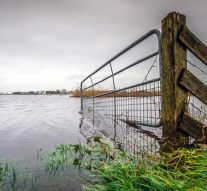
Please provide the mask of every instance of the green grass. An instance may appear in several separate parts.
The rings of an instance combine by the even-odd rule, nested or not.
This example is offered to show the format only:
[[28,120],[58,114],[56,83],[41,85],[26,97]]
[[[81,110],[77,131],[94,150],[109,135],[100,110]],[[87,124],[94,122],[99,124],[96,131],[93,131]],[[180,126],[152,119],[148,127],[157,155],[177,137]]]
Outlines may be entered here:
[[203,191],[207,190],[207,153],[205,150],[193,148],[191,149],[180,149],[171,154],[165,154],[157,160],[152,160],[153,157],[143,156],[135,161],[133,158],[123,151],[118,150],[114,148],[110,141],[107,141],[99,137],[95,137],[89,140],[89,144],[85,145],[78,144],[76,145],[60,145],[56,146],[55,150],[47,155],[47,157],[42,157],[42,159],[45,163],[46,170],[54,173],[65,168],[70,165],[72,165],[78,168],[86,169],[91,173],[92,179],[88,184],[83,186],[84,191],[164,191]]
[[17,166],[12,162],[6,161],[0,163],[0,191],[20,191],[24,190],[25,191],[30,189],[33,187],[37,180],[37,176],[34,176],[32,173],[28,173],[25,169],[25,171],[19,170]]
[[[40,149],[38,153],[38,159],[41,161],[45,168],[46,172],[53,173],[57,173],[71,166],[88,172],[91,178],[87,180],[87,185],[83,185],[83,190],[88,191],[207,191],[207,150],[197,148],[185,149],[179,149],[170,154],[164,154],[161,156],[155,156],[151,154],[145,154],[141,157],[136,159],[125,152],[115,148],[111,141],[98,136],[88,139],[88,144],[81,145],[83,144],[66,145],[62,144],[56,146],[53,152],[45,153]],[[27,171],[18,170],[17,166],[12,162],[2,162],[0,165],[0,191],[13,191],[32,190],[33,185],[37,182],[37,177]]]
[[[137,164],[133,161],[123,162],[123,159],[115,159],[112,163],[108,164],[106,168],[100,168],[96,170],[96,174],[103,180],[102,184],[96,185],[85,189],[86,190],[102,190],[113,191],[117,190],[124,191],[130,190],[157,191],[179,191],[190,190],[188,191],[197,190],[207,190],[207,157],[205,153],[203,156],[203,151],[199,150],[186,150],[182,149],[169,156],[169,160],[163,159],[158,162],[149,161],[145,158],[141,160],[139,160]],[[99,187],[95,189],[97,185]]]

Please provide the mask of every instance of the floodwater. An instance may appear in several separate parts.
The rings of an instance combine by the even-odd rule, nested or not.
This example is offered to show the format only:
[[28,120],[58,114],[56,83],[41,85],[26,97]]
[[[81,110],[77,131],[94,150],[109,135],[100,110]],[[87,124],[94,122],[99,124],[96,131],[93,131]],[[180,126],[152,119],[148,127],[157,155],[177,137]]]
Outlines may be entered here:
[[54,150],[55,145],[63,143],[67,144],[85,142],[85,139],[80,132],[79,128],[81,116],[79,113],[80,107],[80,99],[67,96],[27,95],[0,95],[0,160],[11,160],[16,162],[20,167],[29,169],[34,172],[39,176],[39,180],[36,186],[31,190],[52,190],[56,191],[67,190],[76,191],[81,190],[81,185],[83,184],[84,180],[81,173],[77,170],[72,168],[61,174],[57,175],[45,174],[43,168],[38,165],[37,154],[37,150],[41,148],[46,152]]
[[[39,95],[35,96],[31,95],[0,95],[0,161],[5,160],[10,160],[15,162],[20,169],[27,169],[28,173],[32,173],[38,176],[38,180],[34,187],[29,190],[34,191],[80,191],[83,184],[87,184],[87,179],[90,178],[86,172],[80,171],[72,166],[55,174],[45,172],[44,167],[37,158],[38,150],[41,149],[46,153],[54,150],[56,144],[70,144],[85,143],[86,141],[85,137],[90,137],[94,132],[98,133],[100,129],[102,133],[108,136],[115,141],[123,144],[123,147],[133,154],[140,153],[142,149],[154,152],[159,149],[155,138],[145,132],[148,131],[153,132],[153,134],[160,138],[161,134],[160,128],[144,127],[134,128],[121,121],[117,122],[116,127],[112,124],[115,120],[110,120],[103,118],[107,113],[110,117],[114,110],[106,109],[111,107],[111,102],[104,99],[99,100],[95,105],[106,104],[105,107],[100,107],[103,114],[100,120],[98,114],[90,120],[91,111],[86,108],[86,113],[81,116],[80,112],[80,99],[67,96],[52,95],[54,96]],[[206,111],[206,107],[200,106],[195,99],[193,102],[197,107],[202,108],[205,113]],[[130,112],[126,107],[119,111],[123,112],[121,116],[123,117],[125,111],[129,116]],[[140,100],[137,103],[141,103],[141,98],[135,98]],[[136,107],[129,110],[135,111]],[[147,101],[143,101],[142,103],[148,103]],[[21,188],[20,191],[27,190]],[[117,98],[121,100],[126,98]],[[194,113],[196,115],[196,107]],[[139,117],[136,113],[132,113]]]

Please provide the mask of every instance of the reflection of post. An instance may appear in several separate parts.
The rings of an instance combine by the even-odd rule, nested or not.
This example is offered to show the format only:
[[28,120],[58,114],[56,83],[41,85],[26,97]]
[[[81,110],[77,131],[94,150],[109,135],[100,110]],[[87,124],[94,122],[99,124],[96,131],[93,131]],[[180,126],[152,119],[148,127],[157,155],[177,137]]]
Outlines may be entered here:
[[80,91],[81,103],[81,110],[83,113],[83,82],[82,81],[80,87]]
[[[116,109],[116,98],[115,91],[113,95],[114,100],[113,104],[114,102],[114,140],[116,144],[116,138],[117,134],[116,129],[117,118]],[[115,83],[114,74],[111,62],[110,63],[110,67],[112,75],[113,87],[113,91],[117,90],[116,89]]]
[[82,115],[84,114],[81,114],[80,122],[79,127],[80,130],[82,130],[83,122],[84,119]]
[[94,121],[95,117],[94,116],[95,112],[94,111],[95,107],[94,103],[95,105],[95,99],[94,101],[95,97],[94,99],[95,94],[93,81],[91,76],[90,79],[92,84],[93,94],[93,121],[92,119],[93,123],[94,126]]
[[162,126],[163,132],[163,141],[168,142],[162,145],[161,146],[162,151],[170,151],[171,149],[188,143],[188,136],[177,129],[178,122],[182,114],[185,110],[185,103],[187,102],[188,96],[187,91],[179,87],[177,83],[177,80],[182,70],[187,67],[186,58],[186,48],[180,44],[177,40],[178,35],[183,26],[185,26],[186,22],[185,16],[178,13],[173,12],[168,14],[166,18],[162,21],[162,37],[161,41],[162,57],[162,114],[163,128]]

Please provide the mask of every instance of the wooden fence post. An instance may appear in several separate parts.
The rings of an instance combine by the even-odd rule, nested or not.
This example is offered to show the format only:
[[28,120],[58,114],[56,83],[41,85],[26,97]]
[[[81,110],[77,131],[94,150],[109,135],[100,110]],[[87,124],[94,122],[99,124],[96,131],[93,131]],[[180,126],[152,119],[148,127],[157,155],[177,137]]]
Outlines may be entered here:
[[162,22],[162,29],[161,50],[162,52],[161,56],[162,62],[162,106],[163,134],[163,138],[161,142],[161,151],[165,152],[169,152],[173,149],[177,147],[186,145],[188,142],[188,136],[182,132],[177,128],[180,118],[185,110],[186,106],[185,106],[187,101],[188,95],[187,91],[183,89],[178,85],[177,81],[181,71],[187,67],[186,58],[186,48],[179,43],[177,39],[178,35],[181,30],[186,24],[186,20],[185,16],[175,12],[171,12],[165,17]]

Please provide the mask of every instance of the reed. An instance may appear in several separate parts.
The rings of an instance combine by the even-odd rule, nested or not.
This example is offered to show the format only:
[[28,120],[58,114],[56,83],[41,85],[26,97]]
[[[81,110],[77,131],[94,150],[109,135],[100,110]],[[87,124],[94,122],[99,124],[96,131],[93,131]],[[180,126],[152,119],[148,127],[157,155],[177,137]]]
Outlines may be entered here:
[[3,191],[16,191],[29,190],[33,188],[36,183],[38,179],[38,177],[37,176],[30,172],[30,173],[26,171],[20,170],[18,168],[13,162],[8,161],[4,161],[0,163],[0,190]]
[[[96,96],[104,94],[102,97],[147,97],[156,96],[160,96],[160,92],[158,91],[149,91],[145,90],[135,91],[122,91],[114,93],[113,92],[112,90],[105,90],[97,89],[91,90],[91,89],[89,90],[85,90],[82,92],[82,96],[85,97]],[[72,97],[81,97],[81,91],[78,89],[77,89],[73,91]]]

